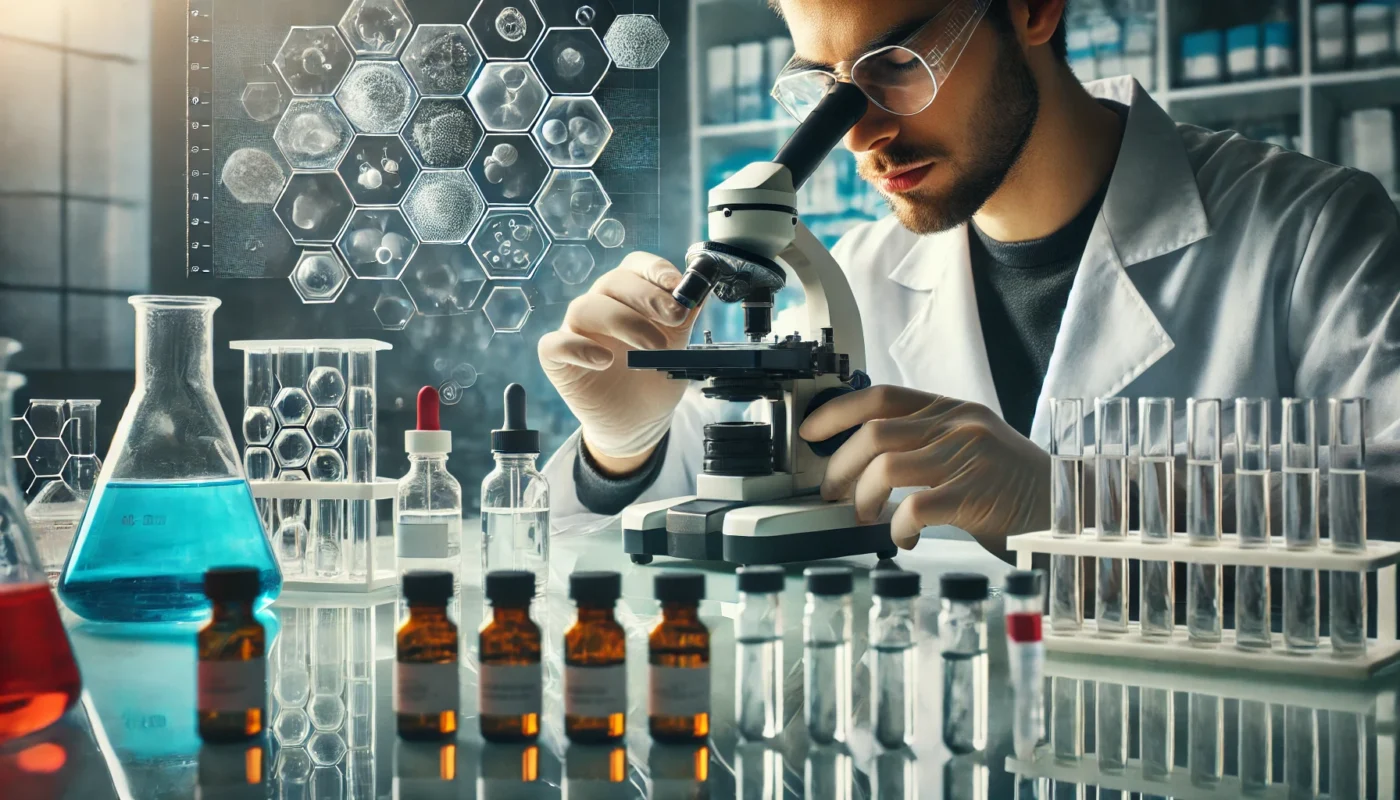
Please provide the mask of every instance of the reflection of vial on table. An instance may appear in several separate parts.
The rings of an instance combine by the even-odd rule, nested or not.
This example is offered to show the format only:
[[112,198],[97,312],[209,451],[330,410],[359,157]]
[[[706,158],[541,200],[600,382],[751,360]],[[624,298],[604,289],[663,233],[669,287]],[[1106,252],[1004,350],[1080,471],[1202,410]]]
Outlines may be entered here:
[[[1051,399],[1052,417],[1051,448],[1052,462],[1051,531],[1053,536],[1060,538],[1078,537],[1082,532],[1082,504],[1083,418],[1082,401],[1078,399]],[[1050,612],[1052,632],[1078,632],[1083,626],[1083,614],[1079,560],[1077,556],[1051,555],[1051,572]]]
[[571,741],[581,744],[599,744],[617,742],[625,733],[627,691],[625,665],[626,633],[615,618],[615,605],[621,594],[621,575],[608,571],[574,572],[570,577],[570,596],[577,604],[577,621],[565,632],[565,667],[564,672],[565,734]]
[[[1330,399],[1328,495],[1329,535],[1334,552],[1362,552],[1366,549],[1367,531],[1365,456],[1365,411],[1363,398]],[[1364,654],[1366,649],[1366,574],[1357,572],[1332,572],[1330,578],[1329,629],[1333,656],[1352,657]]]
[[447,605],[453,595],[453,574],[445,571],[415,571],[402,576],[402,590],[410,615],[397,630],[394,706],[398,736],[413,741],[443,741],[456,739],[459,702],[458,669],[458,628],[447,615]]
[[736,654],[735,716],[741,736],[749,740],[761,740],[776,736],[783,726],[783,651],[780,597],[785,581],[785,571],[778,566],[741,567],[737,572],[737,586],[739,593],[739,608],[735,626]]
[[1272,781],[1272,731],[1271,704],[1263,701],[1241,699],[1239,703],[1238,756],[1238,771],[1242,790],[1249,792],[1264,792]]
[[1051,679],[1052,692],[1051,711],[1051,743],[1055,761],[1068,763],[1077,762],[1084,754],[1082,682],[1076,678],[1058,676]]
[[539,734],[542,699],[541,630],[529,615],[535,587],[533,574],[525,571],[498,571],[486,575],[485,596],[492,607],[491,618],[479,631],[479,713],[482,738],[491,742],[532,742]]
[[1223,718],[1222,699],[1217,696],[1191,692],[1189,699],[1188,761],[1191,783],[1197,786],[1213,786],[1219,783],[1222,775],[1223,751]]
[[1174,766],[1175,751],[1174,700],[1172,690],[1146,687],[1140,687],[1139,716],[1139,751],[1143,777],[1152,780],[1165,780],[1170,774]]
[[[1125,540],[1128,530],[1128,497],[1129,401],[1125,398],[1100,398],[1095,401],[1095,522],[1099,540]],[[1127,559],[1099,557],[1096,562],[1095,620],[1099,634],[1115,635],[1127,632],[1128,622]]]
[[[1144,545],[1166,544],[1171,542],[1174,533],[1175,483],[1174,401],[1170,398],[1141,398],[1139,402],[1139,477],[1140,538]],[[1144,559],[1140,562],[1140,633],[1147,638],[1170,637],[1174,631],[1175,599],[1173,562]]]
[[460,483],[447,471],[446,462],[452,447],[452,432],[441,430],[437,389],[423,386],[417,397],[417,428],[404,433],[409,462],[409,472],[398,482],[394,521],[399,572],[421,569],[443,570],[458,576],[460,571],[462,498]]
[[[1282,490],[1282,510],[1285,545],[1290,551],[1316,550],[1319,534],[1319,499],[1317,449],[1315,434],[1315,405],[1312,399],[1284,398],[1281,437],[1283,481]],[[1285,645],[1289,650],[1312,650],[1318,646],[1318,573],[1314,569],[1284,568],[1283,630]]]
[[[1268,548],[1271,534],[1269,500],[1270,460],[1270,401],[1266,399],[1238,398],[1235,402],[1237,453],[1235,479],[1236,511],[1236,528],[1239,548]],[[1236,645],[1243,649],[1266,649],[1272,646],[1269,575],[1267,566],[1238,566],[1235,571],[1235,627]]]
[[804,716],[811,741],[821,744],[846,741],[849,731],[852,699],[851,662],[852,615],[851,600],[853,577],[851,570],[843,567],[818,567],[805,570],[806,592],[803,626],[804,652]]
[[916,728],[914,694],[917,690],[916,639],[918,632],[916,605],[920,589],[919,573],[894,570],[875,571],[871,577],[873,600],[869,622],[869,640],[872,659],[871,683],[873,694],[871,706],[871,726],[876,741],[886,748],[898,748],[913,742]]
[[[1187,481],[1187,529],[1189,544],[1196,546],[1219,546],[1222,533],[1221,506],[1221,478],[1220,399],[1188,399]],[[1194,644],[1212,646],[1220,642],[1222,634],[1221,608],[1222,578],[1220,565],[1193,562],[1188,565],[1187,622],[1189,641]]]
[[266,630],[254,615],[254,604],[260,593],[259,572],[250,566],[208,569],[204,577],[204,592],[212,604],[212,618],[197,634],[198,664],[198,734],[204,742],[225,743],[244,741],[260,735],[265,728],[267,703]]
[[1045,737],[1044,700],[1044,665],[1045,653],[1042,634],[1043,604],[1042,573],[1038,571],[1018,571],[1007,574],[1004,592],[1005,623],[1008,652],[1008,665],[1014,704],[1013,729],[1013,748],[1017,757],[1024,760],[1032,759],[1037,746]]
[[988,581],[985,576],[971,573],[946,573],[940,579],[941,605],[938,621],[940,648],[943,660],[942,733],[945,746],[955,754],[981,751],[987,742],[987,708],[988,670],[985,601],[988,595]]
[[662,742],[685,743],[703,741],[710,733],[710,631],[700,620],[699,605],[705,594],[705,576],[697,572],[672,572],[657,575],[654,580],[655,597],[662,604],[662,620],[650,631],[648,644],[649,710],[649,730],[653,739]]
[[1284,782],[1288,789],[1289,797],[1315,797],[1319,789],[1318,736],[1317,722],[1314,709],[1302,706],[1286,705],[1285,709],[1284,732]]
[[544,613],[544,591],[548,579],[549,485],[534,463],[540,451],[539,431],[526,428],[526,399],[524,387],[512,383],[505,391],[505,419],[503,428],[492,432],[491,443],[497,467],[483,479],[481,492],[482,556],[483,574],[498,569],[518,569],[536,574],[537,613]]

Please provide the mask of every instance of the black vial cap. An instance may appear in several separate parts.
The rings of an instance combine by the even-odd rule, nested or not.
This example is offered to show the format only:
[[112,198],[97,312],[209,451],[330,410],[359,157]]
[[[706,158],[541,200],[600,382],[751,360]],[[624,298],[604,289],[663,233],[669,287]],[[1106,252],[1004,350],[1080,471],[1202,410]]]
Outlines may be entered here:
[[511,607],[528,606],[533,598],[536,590],[535,574],[521,570],[497,570],[487,574],[485,581],[485,596],[494,605]]
[[656,599],[663,603],[680,603],[695,604],[705,597],[706,588],[704,575],[697,572],[675,572],[655,575],[654,588]]
[[430,603],[437,602],[446,603],[453,596],[453,577],[450,572],[438,570],[414,570],[404,574],[402,578],[402,592],[404,599],[411,603]]
[[504,423],[501,429],[493,430],[491,436],[492,451],[496,453],[515,454],[538,454],[540,450],[539,431],[526,428],[526,393],[523,385],[512,383],[506,389],[504,395]]
[[737,569],[737,587],[740,592],[755,594],[776,593],[783,591],[786,581],[786,571],[780,567],[772,566],[750,566]]
[[851,569],[843,567],[817,567],[805,569],[804,573],[806,584],[806,591],[811,594],[823,596],[836,596],[850,594],[853,589],[853,573]]
[[252,601],[260,594],[259,572],[256,568],[240,566],[212,568],[206,571],[204,578],[204,594],[212,601]]
[[914,572],[899,570],[878,570],[871,573],[871,578],[873,594],[880,597],[893,598],[909,598],[918,596],[920,589],[920,575]]
[[1032,571],[1013,571],[1006,576],[1004,591],[1006,595],[1018,597],[1040,597],[1042,593],[1043,572],[1037,570]]
[[581,604],[597,606],[611,606],[620,598],[621,578],[620,573],[609,571],[583,571],[573,573],[570,577],[570,598]]
[[986,576],[973,573],[946,573],[940,579],[941,596],[945,599],[959,601],[981,601],[987,599],[989,591],[989,582]]

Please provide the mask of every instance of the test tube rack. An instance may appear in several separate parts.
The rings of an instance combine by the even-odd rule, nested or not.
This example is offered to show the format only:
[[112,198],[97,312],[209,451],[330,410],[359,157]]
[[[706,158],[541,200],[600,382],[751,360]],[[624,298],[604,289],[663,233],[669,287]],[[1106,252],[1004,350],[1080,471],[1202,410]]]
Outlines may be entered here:
[[1332,654],[1328,637],[1321,637],[1317,649],[1310,651],[1287,651],[1280,634],[1275,634],[1271,648],[1237,648],[1231,627],[1223,624],[1221,642],[1209,647],[1190,642],[1185,625],[1176,625],[1170,637],[1142,637],[1137,622],[1129,621],[1126,633],[1100,633],[1089,617],[1077,632],[1053,631],[1047,614],[1044,641],[1048,651],[1253,670],[1274,673],[1297,673],[1354,680],[1367,678],[1400,659],[1400,643],[1397,639],[1397,565],[1400,561],[1400,543],[1369,541],[1365,550],[1346,552],[1331,550],[1324,538],[1317,549],[1287,550],[1283,537],[1272,537],[1268,547],[1239,548],[1237,536],[1225,533],[1217,546],[1193,545],[1180,532],[1164,543],[1144,543],[1138,531],[1120,539],[1100,540],[1094,528],[1085,528],[1080,536],[1067,537],[1041,531],[1008,538],[1008,549],[1016,554],[1018,569],[1031,569],[1033,554],[1136,561],[1201,563],[1230,567],[1271,567],[1354,573],[1376,572],[1376,637],[1368,639],[1365,653],[1346,658]]

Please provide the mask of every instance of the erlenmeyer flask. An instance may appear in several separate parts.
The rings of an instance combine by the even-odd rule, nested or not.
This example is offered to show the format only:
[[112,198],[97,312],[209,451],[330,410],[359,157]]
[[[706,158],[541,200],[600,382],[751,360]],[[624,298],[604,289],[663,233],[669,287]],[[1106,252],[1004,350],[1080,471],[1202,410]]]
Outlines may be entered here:
[[0,419],[7,422],[0,426],[0,471],[0,741],[26,735],[56,722],[78,698],[82,686],[73,654],[26,523],[13,468],[10,417],[13,392],[23,385],[23,377],[0,371]]
[[124,412],[57,586],[66,606],[87,619],[114,621],[187,621],[201,618],[209,607],[203,592],[203,572],[214,566],[250,566],[261,571],[260,607],[270,604],[281,589],[281,575],[260,522],[229,426],[213,389],[212,316],[221,301],[208,297],[136,296],[129,299],[136,310],[136,386]]

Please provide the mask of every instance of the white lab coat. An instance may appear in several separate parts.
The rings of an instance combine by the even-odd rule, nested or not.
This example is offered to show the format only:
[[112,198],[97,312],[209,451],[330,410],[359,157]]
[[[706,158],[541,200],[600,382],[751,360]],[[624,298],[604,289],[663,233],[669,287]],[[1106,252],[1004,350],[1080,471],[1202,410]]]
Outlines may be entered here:
[[[1034,417],[1030,439],[1048,448],[1050,397],[1081,397],[1092,414],[1092,397],[1176,397],[1179,447],[1184,444],[1185,399],[1191,397],[1319,397],[1319,441],[1326,441],[1326,397],[1368,396],[1371,436],[1386,443],[1400,440],[1400,217],[1386,191],[1372,176],[1224,132],[1175,123],[1132,78],[1121,78],[1091,83],[1090,93],[1130,107],[1117,164],[1073,284]],[[986,405],[1000,414],[975,300],[966,227],[920,237],[889,218],[853,229],[834,249],[862,311],[868,372],[875,383],[896,384]],[[663,469],[642,500],[692,494],[701,459],[701,426],[718,411],[692,390],[677,412]],[[1373,536],[1397,538],[1379,527],[1381,507],[1400,505],[1394,448],[1379,444],[1371,448]],[[555,520],[587,519],[572,489],[577,433],[564,444],[544,470],[555,491]],[[1234,428],[1228,402],[1223,421],[1227,434]]]

